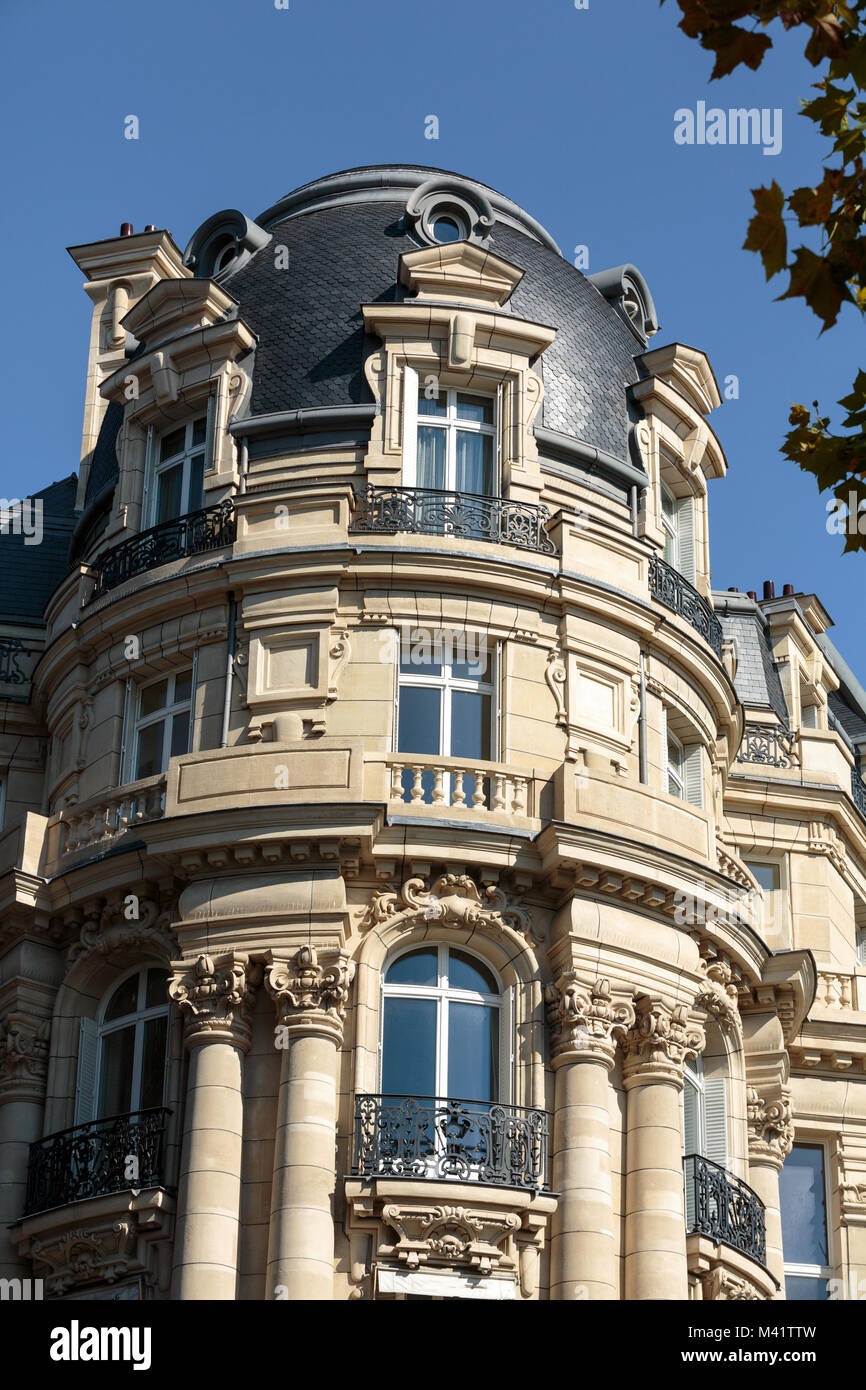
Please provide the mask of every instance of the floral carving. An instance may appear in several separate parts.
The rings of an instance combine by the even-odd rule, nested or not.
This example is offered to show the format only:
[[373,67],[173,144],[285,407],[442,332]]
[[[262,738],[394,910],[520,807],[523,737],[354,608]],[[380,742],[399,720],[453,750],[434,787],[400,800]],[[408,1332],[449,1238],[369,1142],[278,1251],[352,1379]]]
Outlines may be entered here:
[[677,1080],[681,1079],[686,1060],[701,1052],[705,1043],[705,1035],[702,1029],[690,1021],[688,1007],[682,1004],[670,1007],[646,994],[637,993],[634,998],[635,1022],[624,1038],[627,1078],[639,1071],[650,1071]]
[[509,929],[532,941],[538,940],[533,934],[531,914],[496,885],[488,884],[480,888],[468,874],[445,873],[436,878],[428,890],[425,878],[414,876],[405,882],[399,892],[392,890],[376,890],[360,925],[367,929],[399,916],[422,918],[445,927],[485,930],[497,936]]
[[741,1022],[738,1003],[739,997],[737,986],[733,981],[733,973],[729,964],[721,959],[708,961],[702,960],[701,965],[705,978],[696,998],[696,1004],[703,1007],[719,1022],[737,1031],[741,1030]]
[[598,979],[590,986],[585,985],[575,969],[561,974],[558,979],[546,987],[545,996],[552,1037],[551,1044],[553,1057],[575,1051],[591,1052],[613,1063],[617,1037],[622,1037],[634,1022],[635,1012],[631,1004],[613,999],[608,979]]
[[765,1296],[761,1293],[748,1281],[719,1266],[704,1275],[702,1282],[704,1299],[712,1301],[765,1301]]
[[782,1089],[777,1099],[771,1101],[761,1097],[754,1087],[748,1086],[747,1091],[747,1117],[750,1157],[770,1159],[780,1167],[793,1147],[794,1131],[790,1093]]
[[355,965],[347,956],[340,954],[332,961],[320,964],[316,947],[303,946],[289,962],[273,961],[267,969],[265,980],[268,991],[276,1002],[280,1025],[306,1030],[323,1029],[340,1041],[352,981],[355,973]]
[[46,1077],[51,1023],[49,1018],[40,1019],[20,1013],[10,1012],[0,1020],[0,1093],[42,1094]]
[[69,949],[67,960],[70,967],[88,954],[111,955],[121,951],[151,951],[169,961],[179,955],[179,948],[170,928],[173,912],[161,909],[155,900],[129,893],[113,899],[82,924],[78,940]]
[[254,1000],[253,986],[260,981],[261,968],[251,964],[245,953],[231,953],[218,959],[202,954],[194,963],[180,962],[174,966],[174,974],[169,984],[169,995],[185,1015],[188,1042],[209,1034],[222,1033],[229,1040],[249,1043],[249,1016]]
[[398,1239],[391,1255],[412,1270],[424,1264],[468,1265],[486,1275],[505,1261],[511,1265],[503,1245],[521,1227],[521,1218],[516,1214],[501,1210],[441,1204],[429,1206],[422,1204],[402,1205],[394,1203],[383,1206],[382,1218],[396,1232]]

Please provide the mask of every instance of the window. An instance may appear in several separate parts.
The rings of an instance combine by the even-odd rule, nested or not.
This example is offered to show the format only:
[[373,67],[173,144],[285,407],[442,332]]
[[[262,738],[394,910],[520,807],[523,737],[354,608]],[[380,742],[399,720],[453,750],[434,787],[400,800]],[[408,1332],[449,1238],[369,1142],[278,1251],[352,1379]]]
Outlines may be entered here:
[[153,448],[152,476],[149,480],[149,500],[147,525],[157,525],[200,509],[203,503],[203,478],[208,447],[208,416],[204,415],[161,435]]
[[866,927],[860,926],[856,926],[856,947],[857,961],[859,966],[866,966]]
[[466,229],[462,227],[451,217],[437,217],[432,224],[432,234],[436,241],[443,244],[463,239],[467,236]]
[[407,367],[405,388],[407,399],[415,408],[407,410],[406,436],[404,451],[404,475],[407,486],[491,497],[497,494],[496,457],[496,415],[494,398],[448,388],[433,394],[430,382],[418,384],[415,400],[417,373]]
[[763,893],[763,901],[761,915],[761,925],[764,931],[773,932],[781,930],[785,925],[782,915],[782,901],[780,896],[782,885],[782,871],[779,863],[747,860],[743,860],[756,880]]
[[115,987],[101,1012],[98,1024],[87,1018],[81,1020],[75,1124],[132,1113],[162,1105],[164,1100],[169,1009],[166,989],[167,973],[163,968],[149,967],[128,976]]
[[664,754],[666,759],[665,786],[668,794],[700,807],[703,803],[701,745],[695,742],[685,743],[670,726],[673,718],[679,725],[684,722],[663,707],[662,712],[662,729]]
[[131,776],[124,779],[134,781],[159,775],[166,769],[170,758],[188,752],[190,745],[190,727],[193,681],[193,672],[190,668],[172,674],[138,687],[134,694],[135,714]]
[[[491,655],[483,651],[478,660],[462,659],[465,653],[447,649],[449,644],[443,643],[428,656],[401,643],[397,730],[397,750],[401,753],[455,758],[467,763],[494,760],[494,675]],[[472,805],[477,781],[470,771],[464,774],[461,787],[456,786],[454,775],[448,774],[443,781],[444,798],[450,804],[463,797],[461,804]],[[435,772],[429,768],[422,773],[423,801],[429,804],[433,798]],[[410,801],[415,779],[413,770],[407,767],[403,772],[404,800]]]
[[827,1205],[824,1149],[822,1145],[795,1144],[784,1163],[780,1177],[780,1194],[786,1294],[788,1300],[807,1301],[826,1300],[828,1296],[827,1280],[832,1276],[828,1252]]
[[438,1097],[482,1103],[507,1099],[502,1093],[507,1087],[507,1068],[501,1065],[500,1046],[502,1000],[500,987],[491,970],[472,954],[443,945],[432,945],[410,951],[394,959],[386,971],[383,984],[381,1089],[384,1095],[399,1097]]
[[727,1169],[727,1131],[725,1081],[723,1076],[705,1077],[700,1057],[687,1061],[684,1078],[683,1109],[684,1151],[685,1155],[698,1154],[708,1159]]
[[665,540],[663,555],[665,562],[680,572],[689,583],[695,584],[696,570],[694,526],[694,500],[692,496],[677,498],[663,482],[661,488],[661,517]]

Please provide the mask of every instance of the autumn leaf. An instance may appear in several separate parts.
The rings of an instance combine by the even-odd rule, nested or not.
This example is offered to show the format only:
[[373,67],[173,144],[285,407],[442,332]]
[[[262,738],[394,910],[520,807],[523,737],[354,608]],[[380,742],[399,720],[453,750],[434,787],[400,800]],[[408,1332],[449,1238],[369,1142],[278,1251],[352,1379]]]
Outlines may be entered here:
[[760,252],[767,280],[784,269],[787,263],[787,235],[783,217],[785,198],[782,188],[774,181],[770,188],[762,188],[751,190],[756,211],[749,224],[744,249]]

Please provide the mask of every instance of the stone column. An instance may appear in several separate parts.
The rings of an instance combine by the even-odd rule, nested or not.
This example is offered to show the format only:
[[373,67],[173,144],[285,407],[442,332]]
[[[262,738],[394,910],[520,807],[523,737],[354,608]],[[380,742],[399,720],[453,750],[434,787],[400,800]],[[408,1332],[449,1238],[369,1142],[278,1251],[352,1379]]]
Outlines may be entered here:
[[610,1149],[609,1074],[615,1062],[616,1036],[623,1035],[635,1018],[630,1004],[613,1002],[609,981],[600,979],[588,987],[574,970],[563,973],[546,991],[555,1084],[552,1187],[559,1197],[551,1235],[551,1298],[558,1300],[617,1300],[619,1285],[617,1270]]
[[168,993],[186,1017],[185,1043],[190,1052],[175,1247],[175,1298],[182,1300],[235,1300],[236,1292],[241,1184],[243,1113],[242,1076],[243,1058],[250,1046],[249,1014],[254,998],[252,987],[260,973],[244,953],[231,953],[217,959],[202,954],[194,964],[186,961],[175,963]]
[[332,1300],[334,1276],[334,1223],[332,1200],[335,1184],[335,1154],[337,1107],[337,1062],[354,964],[343,955],[320,965],[315,947],[302,947],[288,964],[275,959],[266,971],[266,985],[277,1006],[277,1042],[283,1051],[274,1156],[266,1293],[267,1298],[293,1301]]
[[42,1130],[50,1029],[50,1020],[10,1010],[0,1021],[0,1278],[29,1277],[29,1263],[20,1257],[11,1239],[10,1225],[23,1215],[30,1144],[42,1136]]
[[701,1051],[705,1040],[702,1030],[689,1022],[687,1006],[671,1007],[645,994],[635,996],[636,1021],[625,1040],[624,1084],[627,1096],[625,1263],[625,1300],[684,1300],[688,1297],[681,1110],[681,1097],[685,1060]]
[[749,1183],[764,1204],[767,1242],[766,1267],[780,1283],[779,1297],[784,1298],[784,1260],[783,1256],[779,1180],[782,1165],[793,1145],[793,1128],[790,1093],[782,1088],[774,1099],[762,1098],[753,1086],[747,1088],[747,1114],[749,1145]]

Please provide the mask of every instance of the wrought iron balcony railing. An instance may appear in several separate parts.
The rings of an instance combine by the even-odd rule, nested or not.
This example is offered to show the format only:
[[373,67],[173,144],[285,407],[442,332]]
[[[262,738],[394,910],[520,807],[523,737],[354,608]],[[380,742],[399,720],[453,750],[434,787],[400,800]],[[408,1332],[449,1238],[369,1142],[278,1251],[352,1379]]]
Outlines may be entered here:
[[714,1162],[700,1155],[689,1155],[684,1160],[685,1173],[687,1229],[731,1246],[754,1259],[762,1265],[766,1265],[766,1233],[764,1204],[751,1188]]
[[46,1137],[30,1145],[24,1215],[29,1215],[87,1199],[127,1190],[166,1185],[164,1166],[164,1139],[169,1109],[159,1107],[79,1125]]
[[800,761],[797,751],[797,738],[795,734],[783,727],[747,723],[744,727],[743,737],[736,761],[780,768],[784,769],[799,765]]
[[355,492],[356,510],[352,525],[352,531],[375,533],[409,533],[442,535],[499,543],[549,555],[557,553],[554,544],[547,532],[548,508],[531,503],[495,497],[430,489],[370,485]]
[[92,564],[97,579],[91,597],[92,601],[128,579],[175,560],[221,548],[234,542],[237,533],[232,501],[228,499],[215,506],[202,509],[162,523],[136,535],[101,553]]
[[866,819],[866,783],[857,767],[852,767],[851,775],[852,797],[857,808]]
[[649,568],[649,584],[651,596],[683,618],[702,636],[720,659],[722,651],[722,627],[710,605],[680,573],[657,556],[652,555]]
[[388,1095],[360,1095],[356,1098],[354,1174],[365,1177],[404,1177],[433,1180],[456,1180],[525,1189],[547,1188],[548,1122],[547,1112],[496,1103],[441,1098]]

